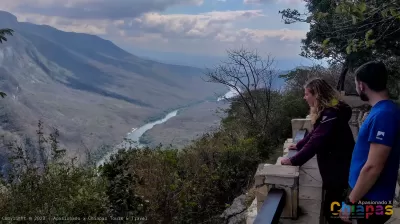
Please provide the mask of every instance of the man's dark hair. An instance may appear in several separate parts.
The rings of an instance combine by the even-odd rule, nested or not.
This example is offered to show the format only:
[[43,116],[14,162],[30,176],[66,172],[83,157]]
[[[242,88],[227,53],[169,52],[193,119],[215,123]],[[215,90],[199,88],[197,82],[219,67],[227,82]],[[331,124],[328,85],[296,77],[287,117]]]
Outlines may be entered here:
[[355,71],[355,75],[358,82],[359,81],[364,82],[370,89],[376,92],[380,92],[385,90],[387,89],[386,84],[387,86],[388,73],[386,67],[384,63],[379,61],[371,61],[362,65]]

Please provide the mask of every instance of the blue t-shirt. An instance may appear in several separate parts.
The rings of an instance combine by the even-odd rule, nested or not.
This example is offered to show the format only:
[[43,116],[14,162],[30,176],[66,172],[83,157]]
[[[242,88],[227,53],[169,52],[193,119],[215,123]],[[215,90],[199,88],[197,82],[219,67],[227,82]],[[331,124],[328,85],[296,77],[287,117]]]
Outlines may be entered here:
[[395,195],[395,190],[398,173],[400,149],[400,109],[392,100],[382,100],[373,106],[369,114],[360,128],[356,144],[354,149],[350,168],[349,183],[350,187],[354,188],[361,171],[368,158],[368,154],[370,149],[370,143],[376,143],[385,145],[391,147],[391,151],[384,168],[379,177],[374,185],[364,197],[369,200],[379,200],[392,201]]

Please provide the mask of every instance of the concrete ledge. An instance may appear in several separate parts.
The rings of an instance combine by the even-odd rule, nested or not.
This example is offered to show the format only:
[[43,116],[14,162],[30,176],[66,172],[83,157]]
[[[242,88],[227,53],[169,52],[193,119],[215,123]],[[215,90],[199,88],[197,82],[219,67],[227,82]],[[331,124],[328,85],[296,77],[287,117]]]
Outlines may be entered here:
[[292,138],[294,138],[298,130],[303,129],[307,129],[307,130],[309,133],[312,129],[313,128],[311,123],[311,119],[307,118],[302,118],[304,119],[292,119],[291,123],[292,129]]
[[288,148],[284,148],[283,153],[284,157],[285,156],[287,155],[284,155],[289,153],[289,149]]
[[[258,212],[267,196],[270,189],[281,189],[285,190],[286,196],[286,200],[284,209],[282,213],[280,223],[302,223],[306,224],[313,223],[317,224],[321,222],[322,191],[322,179],[319,173],[317,161],[315,156],[302,166],[285,166],[281,165],[281,160],[289,154],[288,147],[293,143],[293,139],[298,131],[306,128],[308,132],[312,131],[311,119],[308,117],[304,119],[294,119],[291,121],[292,125],[292,138],[288,138],[283,145],[283,156],[279,157],[275,164],[259,164],[255,176],[255,198],[248,211],[246,223],[248,224],[253,223]],[[300,206],[304,214],[298,217],[298,209]]]
[[[256,186],[255,195],[256,193],[257,208],[258,212],[260,210],[264,201],[268,194],[269,190],[274,188],[281,189],[285,190],[286,194],[286,201],[284,209],[281,216],[283,218],[297,218],[298,213],[297,215],[299,196],[299,190],[298,192],[299,184],[299,167],[295,166],[288,166],[265,164],[260,164],[257,170],[255,178]],[[282,157],[277,160],[277,164],[280,164],[280,160]]]
[[293,144],[294,143],[285,143],[283,147],[285,153],[285,149],[287,151],[289,146]]
[[284,154],[284,156],[280,157],[279,156],[275,165],[281,165],[281,160],[286,157],[287,154]]
[[283,154],[290,152],[288,151],[288,147],[293,144],[293,140],[294,139],[290,138],[288,139],[284,142],[283,149]]
[[257,176],[280,177],[289,177],[287,178],[298,177],[299,175],[299,167],[295,166],[272,165],[270,165],[272,164],[261,164],[260,163],[259,168],[256,173],[256,178]]
[[267,166],[271,166],[273,164],[268,164],[264,163],[266,164],[259,164],[259,165],[256,172],[255,177],[255,185],[256,187],[264,185],[266,174],[266,168]]

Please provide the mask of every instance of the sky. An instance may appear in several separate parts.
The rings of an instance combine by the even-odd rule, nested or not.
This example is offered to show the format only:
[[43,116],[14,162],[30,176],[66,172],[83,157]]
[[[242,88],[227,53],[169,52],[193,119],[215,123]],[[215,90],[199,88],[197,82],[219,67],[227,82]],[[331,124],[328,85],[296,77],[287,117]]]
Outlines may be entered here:
[[226,50],[244,47],[250,50],[255,50],[265,57],[269,55],[279,61],[290,64],[308,63],[299,56],[301,40],[305,35],[309,28],[308,24],[301,23],[288,25],[283,23],[279,10],[293,8],[304,11],[304,1],[298,0],[3,0],[0,9],[13,13],[22,22],[28,22],[49,25],[65,31],[69,31],[94,34],[112,41],[126,50],[140,56],[144,56],[162,61],[195,64],[208,64],[226,56]]

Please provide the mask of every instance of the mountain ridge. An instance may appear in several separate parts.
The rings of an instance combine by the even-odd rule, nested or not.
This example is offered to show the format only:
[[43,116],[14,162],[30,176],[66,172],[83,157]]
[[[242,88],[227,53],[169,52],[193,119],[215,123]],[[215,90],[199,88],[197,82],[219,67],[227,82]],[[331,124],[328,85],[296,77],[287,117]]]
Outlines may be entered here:
[[7,93],[8,97],[0,101],[0,107],[3,111],[0,117],[0,135],[16,138],[23,142],[26,138],[35,139],[35,132],[38,120],[42,120],[49,130],[53,127],[60,128],[61,143],[76,154],[82,156],[82,146],[96,149],[105,144],[117,145],[131,129],[142,125],[145,120],[169,109],[214,97],[216,93],[220,95],[226,92],[226,88],[222,85],[204,82],[202,78],[202,69],[185,66],[166,64],[138,57],[120,48],[110,41],[94,35],[62,31],[52,27],[17,21],[17,17],[3,10],[0,14],[0,27],[14,29],[14,36],[7,37],[8,41],[0,45],[0,89]]

